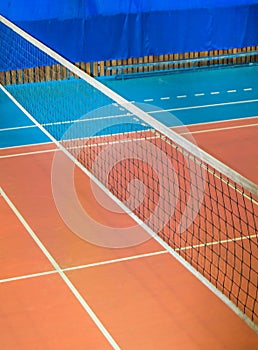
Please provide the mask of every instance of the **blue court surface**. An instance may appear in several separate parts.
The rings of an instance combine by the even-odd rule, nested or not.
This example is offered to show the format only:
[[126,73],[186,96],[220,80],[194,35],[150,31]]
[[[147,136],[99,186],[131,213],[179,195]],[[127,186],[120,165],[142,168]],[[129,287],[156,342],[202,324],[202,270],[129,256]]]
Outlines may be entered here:
[[[170,127],[180,124],[186,125],[258,116],[258,67],[254,65],[245,67],[192,71],[150,76],[128,79],[105,79],[103,83],[119,94],[149,113],[153,117]],[[142,123],[134,123],[132,115],[115,104],[104,95],[90,87],[82,79],[71,79],[73,80],[39,83],[34,83],[7,87],[7,89],[39,123],[57,139],[61,139],[63,135],[73,122],[84,128],[78,127],[76,137],[86,137],[85,128],[91,136],[95,130],[103,129],[103,125],[108,125],[100,134],[121,132],[121,122],[126,131],[132,127],[134,131],[148,127]],[[49,138],[1,91],[0,96],[1,115],[0,122],[0,148],[48,142]],[[37,105],[30,106],[29,99],[38,101]],[[108,128],[110,122],[114,127]],[[51,108],[51,117],[48,116]]]

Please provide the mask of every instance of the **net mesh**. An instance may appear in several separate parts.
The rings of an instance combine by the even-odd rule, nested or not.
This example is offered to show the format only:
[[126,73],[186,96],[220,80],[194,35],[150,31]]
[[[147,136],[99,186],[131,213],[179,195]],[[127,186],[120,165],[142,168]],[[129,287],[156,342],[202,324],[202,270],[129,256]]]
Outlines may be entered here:
[[72,68],[70,64],[52,57],[51,51],[39,49],[37,42],[31,42],[23,37],[23,32],[18,33],[16,27],[9,28],[8,22],[0,23],[0,81],[5,88],[51,136],[75,158],[100,183],[138,218],[199,272],[242,311],[253,325],[257,324],[258,309],[257,304],[257,237],[258,211],[257,186],[216,161],[195,146],[156,121],[133,105]]

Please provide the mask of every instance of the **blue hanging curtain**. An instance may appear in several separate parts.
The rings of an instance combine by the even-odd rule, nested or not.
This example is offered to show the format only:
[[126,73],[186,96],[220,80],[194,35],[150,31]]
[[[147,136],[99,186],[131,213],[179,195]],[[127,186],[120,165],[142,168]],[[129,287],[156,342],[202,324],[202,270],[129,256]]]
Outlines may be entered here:
[[16,23],[31,34],[73,62],[85,61],[84,62],[145,56],[196,51],[204,51],[258,45],[258,0],[158,0],[114,0],[110,1],[96,0],[38,0],[36,6],[34,0],[10,0],[0,4],[0,13]]

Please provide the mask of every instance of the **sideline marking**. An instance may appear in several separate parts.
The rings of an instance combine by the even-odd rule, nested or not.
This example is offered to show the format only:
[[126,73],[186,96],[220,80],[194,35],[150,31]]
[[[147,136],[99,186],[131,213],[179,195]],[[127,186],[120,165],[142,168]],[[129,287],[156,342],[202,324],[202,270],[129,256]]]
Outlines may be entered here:
[[79,292],[62,270],[58,264],[34,232],[26,221],[22,215],[15,206],[0,186],[0,193],[3,197],[6,202],[34,241],[49,261],[76,298],[81,305],[107,340],[114,349],[120,350],[120,348],[113,338],[104,326],[97,316],[90,307],[86,301]]

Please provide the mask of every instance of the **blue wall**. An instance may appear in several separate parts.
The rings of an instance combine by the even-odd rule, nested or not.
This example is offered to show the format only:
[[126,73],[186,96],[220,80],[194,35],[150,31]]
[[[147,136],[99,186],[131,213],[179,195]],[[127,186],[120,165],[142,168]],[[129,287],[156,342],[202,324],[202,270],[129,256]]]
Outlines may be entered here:
[[73,62],[82,61],[95,61],[151,55],[158,55],[166,53],[176,53],[194,51],[201,51],[258,45],[258,0],[136,0],[36,0],[7,0],[0,4],[0,13],[5,16]]

